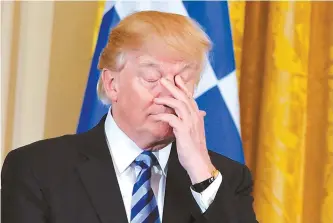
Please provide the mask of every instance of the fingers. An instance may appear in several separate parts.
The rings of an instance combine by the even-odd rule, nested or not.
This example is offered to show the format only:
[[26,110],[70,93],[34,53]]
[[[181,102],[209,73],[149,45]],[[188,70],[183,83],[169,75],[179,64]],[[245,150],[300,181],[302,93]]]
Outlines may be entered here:
[[207,113],[205,111],[201,110],[199,112],[202,117],[205,117]]
[[191,116],[191,112],[185,104],[185,103],[179,100],[174,99],[176,98],[166,97],[158,97],[160,98],[155,98],[154,101],[157,104],[165,105],[174,109],[178,117],[186,122],[188,122],[192,115]]
[[165,105],[174,109],[177,115],[183,120],[187,122],[192,119],[196,121],[199,116],[204,117],[207,113],[203,111],[200,111],[197,104],[192,96],[191,92],[187,89],[185,84],[182,79],[178,74],[175,79],[176,86],[170,82],[163,78],[161,80],[161,84],[172,94],[173,98],[162,97],[154,99],[155,103]]
[[170,92],[175,99],[182,101],[187,105],[190,110],[192,107],[189,97],[179,88],[177,87],[173,84],[166,80],[167,79],[162,78],[161,80],[161,84]]
[[197,104],[194,99],[192,94],[187,88],[184,82],[180,76],[178,74],[175,78],[175,82],[178,88],[180,88],[185,94],[189,100],[190,104],[191,105],[193,109],[198,110],[198,108]]
[[163,121],[168,123],[171,127],[179,131],[180,130],[182,126],[182,122],[179,118],[172,114],[162,113],[163,114],[159,114],[152,116],[155,120],[159,121]]
[[185,93],[188,98],[191,98],[192,96],[191,92],[188,92],[190,91],[186,88],[185,84],[182,79],[179,75],[176,75],[175,80],[176,85]]

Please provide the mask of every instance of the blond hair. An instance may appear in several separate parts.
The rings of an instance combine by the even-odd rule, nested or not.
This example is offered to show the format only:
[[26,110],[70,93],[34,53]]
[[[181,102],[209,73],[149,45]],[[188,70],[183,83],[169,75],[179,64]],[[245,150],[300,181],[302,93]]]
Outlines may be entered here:
[[[141,11],[130,15],[121,20],[117,26],[113,28],[110,33],[108,41],[99,58],[98,69],[102,71],[105,68],[115,71],[121,70],[125,62],[125,53],[126,51],[138,49],[146,43],[152,35],[157,36],[172,49],[180,51],[184,57],[199,61],[203,64],[205,56],[207,55],[211,47],[211,42],[206,34],[196,22],[188,17],[178,14],[155,11]],[[97,86],[97,93],[100,100],[106,104],[110,104],[104,88],[102,79],[100,76]]]

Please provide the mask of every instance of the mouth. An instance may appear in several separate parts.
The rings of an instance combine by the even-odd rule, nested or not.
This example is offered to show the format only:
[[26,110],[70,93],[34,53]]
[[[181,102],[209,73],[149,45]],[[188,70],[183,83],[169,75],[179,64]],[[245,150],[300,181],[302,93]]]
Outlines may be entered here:
[[167,111],[159,112],[161,111],[157,112],[153,112],[149,113],[149,115],[153,115],[166,114],[174,114],[175,115],[176,114],[174,110],[165,110]]
[[150,113],[149,115],[153,115],[166,114],[168,112],[152,112],[154,113]]
[[164,105],[163,108],[160,109],[149,113],[149,115],[153,115],[164,114],[176,114],[173,108],[172,108],[168,106]]

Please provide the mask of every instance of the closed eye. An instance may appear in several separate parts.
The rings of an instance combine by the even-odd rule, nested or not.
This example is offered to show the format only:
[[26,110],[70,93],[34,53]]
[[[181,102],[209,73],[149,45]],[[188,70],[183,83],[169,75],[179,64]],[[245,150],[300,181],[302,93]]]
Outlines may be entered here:
[[150,83],[154,83],[158,81],[158,79],[147,79],[149,80],[146,79],[144,80]]

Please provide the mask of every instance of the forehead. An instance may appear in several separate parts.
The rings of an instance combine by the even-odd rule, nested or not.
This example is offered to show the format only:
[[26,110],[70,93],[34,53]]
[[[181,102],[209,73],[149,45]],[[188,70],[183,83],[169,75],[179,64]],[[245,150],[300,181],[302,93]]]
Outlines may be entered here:
[[201,57],[195,58],[191,57],[182,51],[181,47],[178,49],[171,47],[159,38],[154,38],[142,45],[140,48],[133,51],[129,54],[132,54],[137,62],[142,63],[146,63],[160,65],[165,65],[177,67],[182,67],[190,65],[196,67],[202,62],[200,61]]
[[181,69],[185,67],[189,67],[195,69],[199,68],[200,63],[199,65],[198,61],[192,60],[187,59],[176,54],[170,53],[167,52],[158,54],[140,50],[141,51],[133,51],[129,53],[130,58],[135,61],[138,65],[147,66],[155,66],[161,68],[166,68]]
[[169,55],[155,56],[157,55],[141,54],[143,55],[139,55],[136,59],[139,64],[146,65],[156,65],[161,67],[166,66],[179,67],[183,67],[192,65],[193,67],[196,63],[195,62],[181,59],[178,59]]

